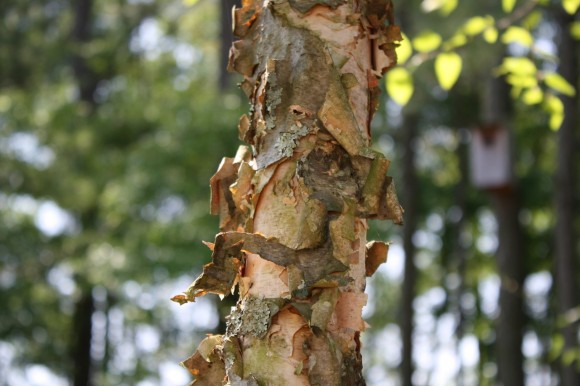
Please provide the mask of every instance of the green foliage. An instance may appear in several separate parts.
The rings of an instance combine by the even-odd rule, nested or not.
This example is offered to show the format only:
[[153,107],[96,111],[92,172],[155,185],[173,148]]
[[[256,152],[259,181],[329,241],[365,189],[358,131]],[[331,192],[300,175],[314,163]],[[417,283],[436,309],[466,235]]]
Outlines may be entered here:
[[562,0],[562,5],[566,12],[567,12],[571,15],[574,15],[577,11],[580,6],[580,0]]
[[415,50],[421,53],[427,53],[436,50],[440,46],[442,39],[440,35],[432,31],[425,31],[412,39],[412,44]]
[[[543,2],[530,2],[515,10],[516,0],[502,0],[503,12],[510,15],[499,19],[490,14],[470,16],[459,22],[454,31],[445,38],[446,34],[426,28],[417,32],[411,39],[412,48],[406,43],[397,49],[402,59],[398,64],[409,68],[409,72],[400,72],[395,76],[387,77],[387,89],[397,103],[403,106],[407,104],[413,91],[413,81],[407,74],[411,76],[416,73],[415,68],[426,61],[434,59],[435,79],[444,90],[449,90],[458,80],[459,76],[465,67],[460,55],[453,53],[475,43],[480,35],[487,44],[494,45],[499,39],[510,51],[510,46],[516,45],[527,50],[528,55],[507,56],[495,73],[506,77],[507,82],[513,87],[511,96],[528,105],[534,105],[542,102],[544,91],[540,88],[539,81],[547,88],[567,96],[575,96],[575,87],[556,72],[540,72],[535,62],[546,62],[550,65],[557,61],[554,57],[540,52],[534,53],[536,38],[533,33],[544,23],[544,8],[550,4]],[[426,13],[449,6],[452,11],[458,4],[444,1],[425,1],[422,6]],[[563,120],[563,115],[553,112],[554,108],[546,108],[550,115],[550,127],[554,130],[554,126]],[[578,1],[572,0],[562,3],[567,12],[574,13],[578,10]],[[571,22],[570,33],[576,40],[580,34],[577,22]],[[398,85],[388,85],[392,81]]]
[[516,1],[518,0],[502,0],[501,5],[502,3],[502,8],[505,13],[509,13],[512,12],[516,4]]
[[399,67],[400,68],[395,68],[388,72],[386,76],[386,85],[387,91],[393,100],[400,105],[405,106],[413,95],[414,89],[413,78],[407,69]]
[[448,90],[451,89],[458,79],[462,68],[462,59],[456,52],[449,52],[447,53],[442,53],[437,56],[434,63],[436,76],[439,83],[444,90]]
[[[177,362],[193,345],[197,335],[179,330],[168,288],[182,276],[193,279],[192,267],[200,267],[210,256],[200,240],[212,240],[218,221],[209,215],[209,179],[223,156],[235,154],[235,124],[242,110],[240,92],[218,93],[215,85],[219,42],[217,2],[199,2],[192,12],[179,3],[94,1],[87,41],[72,41],[71,30],[76,17],[72,1],[43,0],[38,2],[2,1],[0,8],[4,22],[0,29],[0,160],[0,285],[3,295],[0,301],[0,343],[15,348],[10,367],[16,369],[35,364],[45,365],[54,373],[66,377],[75,365],[69,352],[76,333],[73,324],[76,302],[88,293],[94,292],[100,319],[122,315],[123,321],[112,333],[118,339],[104,336],[93,338],[108,351],[94,358],[99,385],[134,384],[145,378],[159,380],[157,362]],[[120,360],[120,346],[136,346],[143,326],[153,326],[160,341],[157,350],[144,350],[122,370],[114,364]],[[73,66],[75,55],[85,61],[90,80],[96,83],[93,99],[81,100],[79,80]]]

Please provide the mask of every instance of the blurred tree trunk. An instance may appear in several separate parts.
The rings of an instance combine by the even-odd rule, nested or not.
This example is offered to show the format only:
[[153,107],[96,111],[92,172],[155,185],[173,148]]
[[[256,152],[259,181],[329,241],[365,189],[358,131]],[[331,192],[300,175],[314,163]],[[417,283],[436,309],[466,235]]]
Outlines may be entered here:
[[[522,345],[523,331],[525,320],[523,305],[523,283],[525,275],[523,242],[519,217],[520,206],[516,184],[512,182],[511,186],[503,187],[491,192],[492,205],[495,213],[498,225],[497,235],[499,244],[496,254],[498,269],[501,282],[499,303],[500,313],[497,325],[496,349],[500,384],[507,386],[524,386]],[[510,106],[509,87],[502,78],[494,78],[489,81],[485,104],[485,114],[484,119],[487,124],[509,129]],[[509,168],[513,170],[511,163]]]
[[[576,282],[578,275],[576,268],[577,262],[577,243],[578,235],[575,231],[574,222],[576,212],[575,191],[578,157],[577,135],[578,129],[578,97],[572,97],[562,96],[565,116],[559,132],[556,179],[554,188],[556,213],[555,245],[556,251],[555,267],[556,277],[555,281],[559,313],[563,316],[572,309],[579,306]],[[577,88],[580,86],[578,76],[578,43],[574,41],[569,31],[574,18],[560,10],[556,16],[560,34],[560,40],[558,45],[560,61],[559,72],[568,82]],[[568,364],[561,363],[561,385],[566,386],[573,386],[580,385],[580,374],[576,361]],[[562,330],[565,342],[564,351],[577,349],[579,343],[577,335],[578,328],[577,323],[566,322],[566,326]]]
[[230,85],[230,75],[227,69],[230,47],[233,41],[232,20],[232,10],[234,6],[239,4],[239,1],[235,0],[220,0],[220,44],[219,65],[220,63],[218,83],[220,91],[226,91]]
[[[91,107],[91,112],[95,104],[94,96],[99,80],[96,74],[91,70],[83,53],[83,45],[91,41],[92,35],[91,31],[93,19],[93,0],[77,0],[72,3],[74,19],[71,33],[73,45],[72,66],[76,80],[79,93],[79,99]],[[72,338],[73,386],[89,386],[93,384],[91,377],[92,369],[91,349],[92,337],[92,318],[95,308],[91,285],[84,285],[75,307],[74,322]],[[96,215],[96,208],[92,207],[79,215],[83,229],[89,229],[94,226]]]
[[319,2],[298,2],[294,0],[276,0],[264,3],[248,0],[235,13],[235,34],[241,38],[233,44],[229,66],[245,76],[241,86],[252,103],[251,114],[240,117],[239,137],[252,145],[252,149],[242,146],[234,158],[224,158],[212,180],[212,213],[220,215],[220,232],[209,246],[212,251],[212,262],[206,265],[202,274],[183,294],[172,298],[182,304],[210,292],[225,295],[239,282],[240,299],[230,315],[225,335],[214,335],[203,340],[196,353],[183,363],[196,377],[196,385],[236,384],[241,385],[363,385],[360,334],[365,328],[361,313],[366,300],[365,281],[386,258],[388,244],[366,241],[367,218],[389,219],[401,224],[402,210],[397,201],[392,180],[386,176],[390,161],[370,149],[370,122],[377,105],[379,77],[395,63],[394,41],[400,40],[400,31],[392,23],[392,6],[390,0],[323,0]]
[[403,192],[405,211],[405,224],[403,234],[403,246],[405,255],[404,274],[401,303],[402,362],[401,366],[402,386],[412,386],[413,363],[412,355],[413,351],[414,310],[413,305],[416,293],[416,283],[417,269],[414,261],[415,255],[415,246],[413,242],[413,236],[417,229],[419,193],[418,180],[415,161],[416,156],[414,145],[417,135],[418,118],[416,114],[406,114],[404,118],[403,128],[404,132],[403,146],[404,150],[403,160]]
[[93,384],[91,377],[92,369],[91,350],[92,328],[92,317],[94,310],[94,301],[92,293],[88,292],[83,294],[79,301],[76,303],[73,320],[73,329],[71,333],[72,342],[73,374],[73,386],[89,386]]

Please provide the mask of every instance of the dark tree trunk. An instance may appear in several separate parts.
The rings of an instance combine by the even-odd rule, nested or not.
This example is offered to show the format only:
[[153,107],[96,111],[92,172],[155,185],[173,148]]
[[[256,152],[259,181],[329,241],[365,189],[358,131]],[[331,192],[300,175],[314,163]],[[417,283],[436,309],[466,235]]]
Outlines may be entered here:
[[499,193],[494,195],[492,200],[498,223],[499,247],[496,255],[501,279],[500,304],[500,314],[497,326],[496,350],[498,362],[500,382],[505,386],[512,385],[516,386],[524,384],[522,346],[522,338],[525,321],[523,309],[523,290],[524,270],[522,237],[518,218],[519,208],[517,193],[513,192]]
[[73,4],[75,17],[72,32],[72,39],[74,44],[73,49],[72,65],[79,89],[80,99],[91,104],[94,104],[93,96],[98,83],[98,79],[89,67],[85,57],[82,54],[81,46],[91,39],[91,32],[92,16],[93,0],[76,0]]
[[220,0],[220,34],[221,38],[220,42],[219,73],[218,83],[220,91],[224,91],[230,88],[230,74],[227,70],[227,68],[229,57],[229,51],[233,41],[232,18],[232,10],[234,6],[239,4],[239,1],[235,0]]
[[95,307],[90,287],[86,291],[76,304],[74,315],[72,337],[73,341],[72,348],[73,380],[73,386],[90,386],[93,384],[91,378],[91,350],[92,328],[92,317]]
[[[578,121],[577,116],[578,98],[563,96],[565,117],[559,132],[557,159],[557,166],[555,186],[556,228],[555,240],[556,256],[555,268],[556,274],[556,287],[559,313],[563,315],[578,305],[578,296],[576,286],[577,275],[576,266],[577,253],[576,242],[578,237],[574,228],[574,219],[576,212],[575,194],[577,155],[578,150],[577,141]],[[557,19],[560,31],[559,52],[560,61],[559,72],[571,84],[578,88],[578,44],[570,35],[569,30],[574,18],[562,12],[558,12]],[[580,373],[575,361],[568,365],[561,364],[561,385],[566,386],[573,386],[580,385]],[[577,325],[569,324],[562,329],[565,342],[564,350],[574,349],[578,347]]]
[[[71,35],[73,45],[71,61],[79,92],[79,99],[94,107],[94,95],[98,82],[97,76],[90,68],[82,52],[82,46],[91,40],[91,28],[93,16],[93,0],[77,0],[72,3],[74,20]],[[92,318],[95,308],[95,304],[92,294],[92,287],[88,286],[81,295],[75,307],[73,330],[71,339],[72,345],[72,356],[71,360],[73,368],[72,376],[73,380],[73,386],[88,386],[92,385],[91,375],[92,371],[91,349],[92,333]],[[84,227],[90,227],[96,216],[96,208],[92,207],[79,216]]]
[[404,119],[403,129],[404,133],[403,145],[404,149],[403,164],[403,204],[405,208],[405,222],[403,236],[403,244],[405,255],[405,269],[401,303],[401,327],[403,347],[401,373],[403,386],[411,386],[414,366],[412,360],[412,344],[414,316],[413,303],[415,296],[417,269],[414,262],[415,252],[415,247],[413,243],[413,235],[417,229],[418,207],[418,181],[415,162],[414,140],[416,140],[418,119],[416,115],[406,115]]
[[[524,386],[522,345],[523,329],[525,321],[523,305],[524,257],[522,234],[519,219],[519,202],[516,184],[512,183],[509,187],[500,189],[491,193],[492,203],[498,224],[498,238],[499,244],[496,256],[501,283],[499,304],[500,308],[500,314],[497,327],[496,349],[500,383],[506,386]],[[485,116],[486,124],[497,125],[509,128],[510,103],[508,86],[501,77],[489,80],[489,87],[485,102]]]

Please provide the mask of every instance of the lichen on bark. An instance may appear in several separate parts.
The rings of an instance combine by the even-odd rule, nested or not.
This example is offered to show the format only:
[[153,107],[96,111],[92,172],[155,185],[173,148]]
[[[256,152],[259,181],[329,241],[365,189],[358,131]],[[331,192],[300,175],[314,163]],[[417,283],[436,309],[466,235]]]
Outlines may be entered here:
[[367,327],[361,315],[367,298],[364,293],[365,281],[386,258],[388,243],[366,241],[367,218],[389,219],[396,223],[402,223],[402,209],[398,203],[392,179],[387,176],[389,160],[372,149],[370,123],[377,104],[378,80],[396,61],[395,46],[401,39],[399,29],[392,22],[391,0],[318,0],[307,1],[281,0],[243,0],[241,8],[235,11],[234,33],[239,37],[231,49],[229,68],[243,74],[241,86],[252,104],[251,111],[240,118],[237,134],[251,146],[242,146],[234,158],[225,158],[210,183],[212,191],[211,212],[220,216],[220,232],[213,243],[206,243],[212,252],[212,261],[204,266],[202,273],[183,294],[176,295],[173,300],[183,304],[209,293],[225,295],[238,288],[240,299],[229,317],[226,334],[208,337],[184,364],[196,378],[193,384],[262,385],[363,385],[360,334]]

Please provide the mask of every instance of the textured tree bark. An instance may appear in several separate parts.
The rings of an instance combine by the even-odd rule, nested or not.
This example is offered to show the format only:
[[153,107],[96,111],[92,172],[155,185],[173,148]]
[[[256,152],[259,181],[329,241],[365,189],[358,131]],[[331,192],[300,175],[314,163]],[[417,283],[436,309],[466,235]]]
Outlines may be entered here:
[[[578,120],[577,115],[578,97],[569,97],[563,96],[565,118],[559,132],[556,178],[554,189],[555,195],[556,223],[555,245],[556,253],[555,263],[557,300],[559,312],[564,315],[575,307],[579,307],[576,281],[578,279],[576,267],[578,258],[576,244],[578,235],[574,228],[575,210],[575,190],[577,169],[578,139]],[[579,86],[578,64],[578,45],[570,35],[570,26],[575,18],[561,11],[556,15],[560,31],[560,41],[558,45],[560,61],[559,72],[564,77],[575,87]],[[575,361],[569,364],[561,363],[561,384],[565,386],[580,385],[580,373]],[[577,349],[579,343],[577,335],[578,326],[568,322],[562,330],[565,342],[564,351]]]
[[252,103],[251,113],[240,118],[238,135],[252,147],[242,146],[234,158],[225,158],[210,183],[212,188],[211,212],[220,215],[220,231],[214,243],[206,243],[212,251],[212,262],[205,266],[202,275],[182,294],[172,299],[183,304],[209,292],[226,295],[238,284],[240,299],[230,315],[225,335],[209,336],[184,364],[196,378],[195,385],[363,385],[360,334],[366,327],[360,313],[366,301],[365,281],[386,258],[388,245],[381,242],[366,242],[367,218],[389,219],[401,224],[403,211],[398,203],[391,178],[386,176],[390,161],[371,149],[370,122],[377,105],[378,78],[395,63],[395,42],[401,40],[399,28],[392,24],[392,6],[390,0],[324,0],[316,1],[274,0],[262,2],[246,0],[235,13],[234,33],[241,38],[231,48],[229,67],[245,76],[241,86]]

